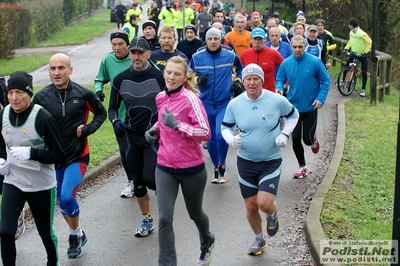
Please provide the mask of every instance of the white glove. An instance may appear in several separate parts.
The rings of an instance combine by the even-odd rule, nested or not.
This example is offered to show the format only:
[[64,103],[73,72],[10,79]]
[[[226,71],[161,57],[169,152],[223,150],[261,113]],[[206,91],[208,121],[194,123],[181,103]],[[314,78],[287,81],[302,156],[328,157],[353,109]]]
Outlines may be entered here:
[[9,164],[4,158],[0,158],[0,175],[3,175],[4,176],[9,174]]
[[10,150],[11,155],[16,158],[16,159],[18,162],[22,162],[26,161],[30,159],[31,151],[31,147],[11,147]]
[[231,145],[234,147],[232,148],[238,149],[240,148],[242,141],[242,133],[241,133],[237,135],[232,138],[232,140]]
[[275,141],[277,146],[281,148],[282,148],[286,147],[288,139],[288,136],[282,133],[277,136]]

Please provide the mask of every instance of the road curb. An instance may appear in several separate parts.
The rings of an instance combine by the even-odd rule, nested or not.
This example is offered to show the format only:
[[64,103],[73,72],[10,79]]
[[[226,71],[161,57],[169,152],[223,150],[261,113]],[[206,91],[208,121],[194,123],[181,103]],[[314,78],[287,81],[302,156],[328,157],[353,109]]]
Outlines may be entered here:
[[120,163],[120,156],[119,152],[118,152],[101,162],[102,163],[98,166],[94,167],[91,169],[86,173],[82,182],[82,185],[95,179],[116,165]]
[[316,265],[332,265],[330,264],[322,264],[320,261],[320,240],[327,240],[320,221],[321,212],[323,205],[324,199],[330,188],[336,175],[343,154],[345,137],[345,120],[344,103],[350,99],[346,99],[338,103],[337,110],[337,115],[338,119],[337,123],[336,142],[333,156],[326,174],[318,188],[316,193],[311,201],[304,225],[304,228],[308,245],[311,253]]

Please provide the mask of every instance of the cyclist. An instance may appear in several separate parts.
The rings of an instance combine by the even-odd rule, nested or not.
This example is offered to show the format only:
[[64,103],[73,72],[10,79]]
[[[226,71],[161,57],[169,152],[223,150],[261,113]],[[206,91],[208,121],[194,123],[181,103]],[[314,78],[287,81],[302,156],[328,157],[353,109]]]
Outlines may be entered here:
[[[359,29],[359,24],[358,20],[354,18],[350,18],[348,22],[350,30],[349,37],[349,41],[344,49],[347,50],[351,50],[354,54],[350,55],[346,63],[346,66],[349,66],[350,63],[353,62],[354,57],[358,55],[363,55],[358,57],[358,61],[359,60],[361,64],[362,74],[362,89],[360,93],[360,97],[365,97],[365,89],[367,80],[368,60],[366,54],[370,52],[372,45],[372,41],[368,34],[364,32],[360,27]],[[345,77],[346,73],[342,76]]]

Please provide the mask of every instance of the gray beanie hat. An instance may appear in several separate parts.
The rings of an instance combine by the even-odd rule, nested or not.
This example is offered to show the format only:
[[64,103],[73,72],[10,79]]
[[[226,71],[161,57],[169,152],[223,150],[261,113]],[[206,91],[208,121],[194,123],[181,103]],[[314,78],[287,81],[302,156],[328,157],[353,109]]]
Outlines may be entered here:
[[216,28],[213,28],[209,29],[206,33],[206,40],[207,40],[211,37],[216,37],[220,39],[222,38],[221,32],[217,29]]

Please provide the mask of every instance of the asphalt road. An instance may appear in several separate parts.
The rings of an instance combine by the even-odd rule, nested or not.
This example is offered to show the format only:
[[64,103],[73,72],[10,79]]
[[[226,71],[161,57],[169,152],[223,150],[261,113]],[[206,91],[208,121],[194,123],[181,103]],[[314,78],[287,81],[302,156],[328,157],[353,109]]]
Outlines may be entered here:
[[[337,91],[331,91],[328,101],[319,114],[318,132],[321,143],[321,153],[315,156],[308,147],[305,151],[310,173],[308,177],[302,180],[294,180],[291,175],[298,167],[290,145],[285,148],[283,154],[283,167],[277,199],[281,229],[276,236],[267,239],[268,246],[262,255],[256,257],[248,256],[246,252],[254,237],[245,217],[245,208],[241,197],[237,179],[235,150],[230,148],[227,163],[230,179],[227,184],[219,185],[207,183],[205,193],[204,208],[210,219],[210,228],[216,238],[216,244],[213,254],[213,265],[313,265],[302,229],[310,192],[316,187],[315,180],[322,175],[327,165],[331,145],[326,145],[332,141],[332,128],[334,123],[335,105],[334,101],[341,98]],[[126,177],[122,169],[118,168],[109,178],[88,189],[80,199],[81,215],[81,225],[89,239],[83,250],[84,254],[80,259],[67,259],[66,252],[68,245],[68,227],[58,211],[55,216],[55,226],[59,240],[60,265],[90,266],[95,265],[157,265],[158,244],[157,239],[157,231],[145,238],[138,238],[133,235],[140,223],[141,215],[134,198],[124,199],[119,197],[121,190],[126,186]],[[194,265],[199,252],[199,242],[196,228],[187,215],[183,200],[180,193],[176,203],[174,225],[179,265]],[[17,241],[17,265],[44,265],[46,255],[34,225],[31,225],[23,237]],[[158,213],[155,192],[150,192],[152,215],[157,223]],[[210,180],[213,173],[213,168],[206,150],[207,168]]]
[[[319,112],[317,132],[321,143],[320,153],[316,155],[312,153],[310,148],[306,147],[306,158],[310,176],[302,180],[293,180],[292,175],[298,168],[296,160],[290,145],[283,150],[283,166],[277,199],[281,229],[276,236],[267,239],[268,246],[260,256],[252,257],[246,253],[254,238],[253,234],[246,220],[244,204],[240,194],[237,178],[235,149],[230,148],[227,163],[230,180],[226,185],[216,185],[208,182],[205,191],[204,208],[210,219],[210,228],[216,238],[216,244],[213,254],[213,265],[313,265],[302,228],[308,205],[317,186],[328,167],[334,143],[336,120],[336,106],[343,98],[338,92],[336,87],[332,86],[326,104]],[[145,238],[137,238],[133,235],[136,228],[140,225],[141,215],[134,198],[128,199],[120,198],[120,193],[127,181],[123,171],[119,167],[111,177],[88,189],[86,194],[79,200],[81,209],[81,225],[88,237],[83,256],[78,259],[68,259],[66,255],[68,234],[68,228],[58,210],[55,217],[55,225],[59,240],[60,265],[90,266],[95,265],[157,265],[158,244],[157,239],[157,231]],[[92,83],[97,73],[102,57],[111,50],[109,39],[110,31],[84,45],[50,48],[70,55],[74,72],[70,79],[76,82],[84,84]],[[194,265],[199,254],[199,243],[197,231],[193,223],[188,216],[180,193],[176,203],[174,225],[179,265]],[[17,265],[44,265],[46,254],[34,225],[31,225],[23,237],[17,241]],[[47,65],[32,73],[35,86],[49,84]],[[150,192],[151,204],[151,212],[157,228],[158,211],[154,192]],[[207,168],[210,181],[213,174],[213,168],[206,150]]]

